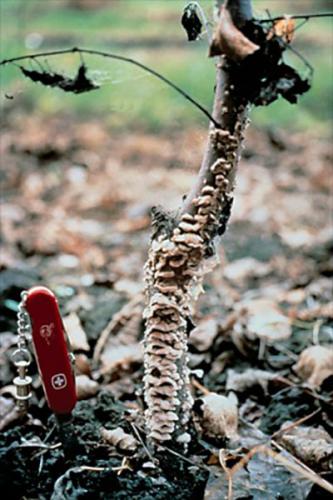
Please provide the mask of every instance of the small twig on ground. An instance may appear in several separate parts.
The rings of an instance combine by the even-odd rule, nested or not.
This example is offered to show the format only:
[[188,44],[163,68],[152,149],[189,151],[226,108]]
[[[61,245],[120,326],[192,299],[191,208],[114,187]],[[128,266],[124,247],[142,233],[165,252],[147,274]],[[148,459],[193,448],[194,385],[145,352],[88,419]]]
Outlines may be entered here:
[[134,423],[131,423],[131,427],[132,427],[135,434],[138,440],[139,440],[147,455],[152,462],[152,463],[156,463],[156,459],[153,457],[148,448],[141,437],[140,433],[139,432]]
[[320,413],[323,410],[320,408],[311,413],[293,422],[289,425],[284,428],[279,430],[272,434],[270,439],[273,439],[298,426],[302,424],[313,417],[314,416]]
[[[100,471],[104,471],[108,469],[106,467],[88,466],[80,466],[80,471],[86,470],[87,471],[95,471],[99,472]],[[112,468],[113,471],[116,468]]]
[[[287,427],[274,433],[267,442],[254,447],[238,462],[229,470],[232,475],[245,466],[256,453],[264,453],[270,456],[279,462],[288,469],[305,477],[331,493],[333,493],[333,485],[327,481],[323,479],[314,471],[305,464],[299,460],[296,456],[292,455],[282,446],[273,439],[275,437],[281,433],[281,434],[303,423],[311,418],[321,411],[321,409],[319,409],[294,422]],[[288,453],[296,463],[292,462],[282,455],[276,452],[270,448],[270,444],[274,446],[282,452]],[[259,430],[252,424],[240,417],[241,422],[256,430]],[[264,438],[264,433],[262,433]]]
[[41,442],[41,443],[24,442],[18,445],[17,446],[21,448],[41,448],[46,450],[53,449],[57,448],[57,447],[61,446],[61,443],[57,443],[54,445],[47,445]]
[[211,474],[211,468],[203,464],[198,464],[192,461],[186,457],[179,453],[165,446],[160,446],[160,449],[162,449],[166,450],[170,453],[174,455],[193,466],[209,471]]
[[57,444],[47,447],[46,447],[32,455],[32,457],[33,459],[39,457],[43,455],[49,451],[54,450],[61,447],[62,445],[62,443],[55,443]]
[[315,323],[313,327],[313,331],[312,340],[314,345],[318,345],[319,343],[319,337],[320,329],[324,322],[324,320],[322,319],[318,319]]
[[287,348],[283,346],[280,345],[280,346],[275,345],[274,348],[277,351],[287,355],[291,360],[296,361],[298,360],[298,356],[296,355],[291,351]]
[[112,468],[112,470],[117,472],[117,476],[120,476],[124,470],[128,470],[132,471],[133,470],[130,466],[128,462],[128,461],[127,457],[124,457],[120,466]]
[[227,477],[228,481],[228,493],[227,500],[232,500],[233,496],[233,488],[232,475],[229,468],[227,467],[224,459],[223,454],[224,449],[220,449],[219,452],[219,461],[222,468]]
[[55,423],[53,426],[47,434],[43,440],[44,443],[46,443],[56,429],[57,427],[57,426]]
[[211,392],[211,391],[202,385],[199,381],[194,378],[192,378],[191,383],[192,381],[192,385],[202,393],[205,395],[209,395]]

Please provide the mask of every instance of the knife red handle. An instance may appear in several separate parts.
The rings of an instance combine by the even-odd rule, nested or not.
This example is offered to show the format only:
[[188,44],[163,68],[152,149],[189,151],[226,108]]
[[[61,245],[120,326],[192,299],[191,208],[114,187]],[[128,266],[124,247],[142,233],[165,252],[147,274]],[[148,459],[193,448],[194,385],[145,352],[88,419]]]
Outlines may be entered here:
[[31,319],[32,331],[32,338],[36,354],[37,362],[47,401],[50,408],[55,414],[69,414],[75,406],[77,398],[76,399],[75,381],[67,347],[65,332],[55,295],[46,287],[38,286],[30,289],[27,293],[25,303],[25,307]]

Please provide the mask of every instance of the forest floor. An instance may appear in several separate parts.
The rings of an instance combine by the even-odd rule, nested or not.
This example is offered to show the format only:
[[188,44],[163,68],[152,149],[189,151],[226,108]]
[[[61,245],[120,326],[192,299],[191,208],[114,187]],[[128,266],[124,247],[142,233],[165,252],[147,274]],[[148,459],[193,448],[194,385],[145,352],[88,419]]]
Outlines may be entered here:
[[[200,402],[188,455],[162,447],[156,463],[146,448],[142,398],[143,270],[149,244],[151,207],[159,204],[174,210],[192,185],[203,152],[206,131],[198,128],[155,135],[142,132],[116,133],[97,121],[79,122],[65,115],[46,119],[17,112],[8,114],[2,127],[1,153],[2,167],[2,202],[1,211],[3,242],[1,254],[0,359],[1,382],[0,399],[0,488],[10,485],[10,498],[41,499],[166,499],[172,495],[176,499],[326,499],[332,494],[333,421],[332,406],[333,355],[332,262],[333,243],[330,183],[331,142],[307,133],[288,133],[281,130],[259,130],[250,125],[238,174],[234,207],[226,235],[218,248],[219,263],[207,277],[193,317],[196,326],[188,340],[193,394]],[[19,421],[14,409],[12,352],[15,348],[16,314],[21,291],[39,283],[49,287],[56,293],[75,355],[79,400],[74,412],[74,427],[80,447],[64,454],[54,419],[47,407],[35,363],[30,366],[34,389],[28,416]],[[227,439],[209,440],[199,420],[210,393],[227,396],[237,405],[238,421]],[[138,440],[132,453],[103,440],[100,429],[113,429],[119,426]]]

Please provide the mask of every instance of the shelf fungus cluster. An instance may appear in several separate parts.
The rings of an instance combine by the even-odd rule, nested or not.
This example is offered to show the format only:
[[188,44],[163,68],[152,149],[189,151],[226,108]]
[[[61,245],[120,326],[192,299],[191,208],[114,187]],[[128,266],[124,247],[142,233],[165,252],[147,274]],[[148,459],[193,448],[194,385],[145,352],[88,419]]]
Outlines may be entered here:
[[146,325],[144,342],[145,386],[146,417],[148,434],[151,441],[158,443],[174,440],[185,445],[190,441],[190,436],[185,430],[190,419],[193,402],[189,386],[189,376],[187,346],[188,335],[192,325],[191,318],[193,300],[200,289],[203,275],[205,258],[212,255],[212,242],[215,236],[224,232],[231,208],[233,184],[233,170],[238,160],[238,153],[242,135],[242,128],[237,127],[234,135],[225,130],[214,129],[210,134],[210,140],[215,150],[215,160],[208,170],[204,184],[192,201],[190,213],[184,213],[177,222],[170,218],[170,224],[166,223],[167,216],[155,212],[155,224],[156,228],[145,269],[147,304],[144,314]]

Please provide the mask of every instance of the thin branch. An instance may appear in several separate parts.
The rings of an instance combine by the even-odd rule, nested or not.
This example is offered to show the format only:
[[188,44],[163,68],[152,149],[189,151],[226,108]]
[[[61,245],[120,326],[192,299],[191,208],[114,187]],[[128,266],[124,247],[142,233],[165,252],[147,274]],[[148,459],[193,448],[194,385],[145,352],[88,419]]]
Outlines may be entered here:
[[186,92],[167,78],[153,69],[134,59],[112,53],[90,49],[85,49],[77,47],[74,47],[70,49],[62,49],[53,51],[30,54],[23,56],[16,57],[0,61],[0,66],[7,64],[30,59],[35,60],[41,57],[50,57],[54,56],[74,53],[95,55],[118,60],[132,64],[138,67],[159,79],[179,93],[187,100],[190,102],[205,115],[217,128],[221,128],[221,126],[208,111],[197,101]]
[[[333,12],[328,12],[326,13],[322,13],[304,14],[290,15],[286,16],[289,18],[296,19],[305,19],[307,20],[312,18],[316,18],[333,17]],[[287,17],[285,16],[276,16],[278,17],[263,19],[254,19],[257,21],[261,23],[272,22],[285,19]]]
[[322,411],[321,407],[317,409],[311,413],[293,422],[287,426],[278,430],[271,435],[270,439],[274,439],[300,425],[312,418]]
[[145,444],[139,432],[134,423],[131,423],[131,427],[132,427],[135,434],[137,438],[140,442],[148,457],[150,458],[151,462],[155,464],[156,462],[156,461],[150,452],[148,448]]
[[[233,134],[238,115],[233,110],[238,108],[236,104],[237,98],[229,89],[230,83],[230,76],[222,68],[221,59],[216,66],[216,79],[213,109],[213,118],[221,124],[222,129],[228,130]],[[210,169],[219,156],[210,139],[208,138],[205,152],[195,184],[183,203],[181,214],[192,213],[193,209],[193,201],[198,195],[205,183],[210,183],[211,175]],[[235,18],[234,20],[237,26],[252,18],[251,0],[228,0],[227,5],[228,8],[232,7],[231,15],[237,14],[237,23]],[[235,175],[234,168],[230,175],[231,182]]]
[[233,484],[232,475],[229,468],[227,466],[224,459],[223,454],[224,449],[223,448],[219,450],[219,461],[222,468],[227,477],[228,483],[228,493],[227,500],[232,500],[233,496]]

